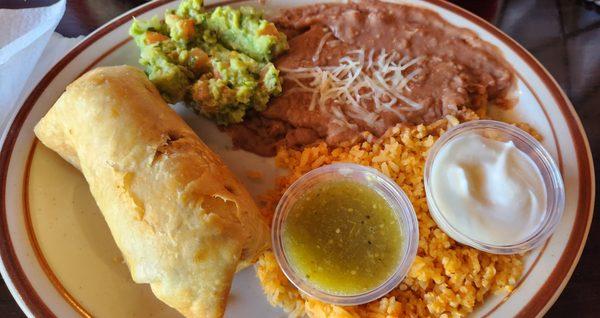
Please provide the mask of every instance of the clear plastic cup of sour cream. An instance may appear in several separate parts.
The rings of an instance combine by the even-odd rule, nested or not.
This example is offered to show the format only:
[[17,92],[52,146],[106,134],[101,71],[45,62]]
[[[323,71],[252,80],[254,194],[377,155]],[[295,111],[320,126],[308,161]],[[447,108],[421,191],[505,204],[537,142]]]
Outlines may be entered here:
[[[275,256],[282,270],[286,276],[299,290],[308,295],[324,302],[346,306],[367,303],[383,296],[398,286],[407,274],[416,255],[419,237],[418,230],[418,222],[412,205],[407,196],[395,182],[375,169],[361,165],[346,163],[335,163],[318,168],[309,172],[301,177],[288,188],[280,200],[276,209],[272,225],[272,243]],[[290,215],[292,208],[305,194],[321,185],[332,182],[333,181],[349,181],[364,185],[373,190],[387,202],[397,220],[402,240],[398,260],[390,274],[378,285],[356,294],[345,294],[322,288],[306,277],[295,264],[284,241],[284,232],[286,228],[286,222],[291,222]],[[355,275],[361,275],[361,269]],[[328,222],[325,218],[322,222]],[[347,277],[350,281],[353,277]]]
[[[512,254],[526,252],[543,244],[555,230],[564,210],[565,202],[564,184],[559,169],[548,151],[534,137],[514,125],[492,120],[477,120],[464,123],[451,128],[439,138],[431,148],[426,161],[424,179],[427,201],[430,213],[437,224],[445,233],[458,242],[486,252],[497,254]],[[499,145],[496,141],[510,146],[513,150],[513,162],[505,163],[499,168],[492,163],[485,162],[489,149]],[[471,154],[458,148],[457,144],[465,140],[491,140],[490,144],[478,146]],[[529,209],[523,209],[525,200],[535,202],[538,214],[532,217]],[[527,177],[535,173],[541,192],[535,192],[536,184]],[[440,191],[441,178],[450,185],[446,193]],[[501,196],[507,193],[516,195],[514,201]],[[520,227],[528,232],[521,231],[519,236],[511,233]],[[503,180],[506,173],[516,180]],[[518,161],[519,158],[526,159],[522,166]],[[461,199],[468,200],[468,204],[461,205]],[[459,194],[448,198],[447,193]],[[537,197],[531,193],[545,193]],[[520,188],[516,185],[520,183],[527,185]],[[451,164],[447,164],[447,160],[455,160]],[[531,167],[526,172],[522,167]],[[479,206],[473,202],[483,202]],[[440,170],[443,166],[447,171]],[[518,213],[523,213],[522,219]]]

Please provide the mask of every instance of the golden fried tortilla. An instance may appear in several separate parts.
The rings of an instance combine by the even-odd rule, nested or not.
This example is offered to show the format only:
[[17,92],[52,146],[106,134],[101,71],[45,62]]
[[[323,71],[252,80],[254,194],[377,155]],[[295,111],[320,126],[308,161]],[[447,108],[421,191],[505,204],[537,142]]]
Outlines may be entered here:
[[141,70],[129,66],[98,68],[87,73],[67,87],[66,91],[35,128],[35,133],[42,142],[80,170],[89,184],[91,191],[130,270],[133,280],[138,283],[149,283],[157,298],[189,317],[219,317],[223,315],[233,276],[236,270],[251,264],[269,244],[268,227],[249,194],[223,163],[199,138],[185,122],[164,102],[156,89]]

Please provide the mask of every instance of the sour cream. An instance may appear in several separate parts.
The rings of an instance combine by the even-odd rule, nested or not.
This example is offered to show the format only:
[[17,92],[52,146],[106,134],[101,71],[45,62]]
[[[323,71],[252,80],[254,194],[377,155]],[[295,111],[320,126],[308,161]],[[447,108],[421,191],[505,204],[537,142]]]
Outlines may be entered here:
[[504,142],[484,137],[475,133],[455,137],[447,143],[438,153],[431,167],[431,191],[440,212],[454,229],[471,239],[495,245],[509,245],[521,242],[534,232],[543,219],[546,208],[547,197],[546,188],[540,170],[528,155],[516,147],[512,141]]

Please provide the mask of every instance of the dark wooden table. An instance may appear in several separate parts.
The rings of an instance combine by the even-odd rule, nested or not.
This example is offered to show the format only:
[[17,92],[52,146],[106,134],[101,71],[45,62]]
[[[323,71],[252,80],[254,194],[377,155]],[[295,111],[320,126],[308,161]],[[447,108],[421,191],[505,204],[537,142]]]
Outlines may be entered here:
[[[600,9],[590,1],[576,0],[456,0],[457,3],[491,21],[529,50],[553,75],[571,99],[582,121],[588,135],[594,158],[600,158]],[[571,279],[560,297],[547,314],[547,317],[600,317],[600,224],[596,216],[593,221],[585,250]],[[86,35],[112,18],[144,2],[143,0],[68,0],[66,13],[56,31],[66,36]],[[0,317],[12,318],[24,316],[14,301],[4,284],[0,282]],[[0,0],[0,8],[18,8],[43,6],[56,2],[56,0]],[[596,171],[600,171],[600,164],[596,164]]]

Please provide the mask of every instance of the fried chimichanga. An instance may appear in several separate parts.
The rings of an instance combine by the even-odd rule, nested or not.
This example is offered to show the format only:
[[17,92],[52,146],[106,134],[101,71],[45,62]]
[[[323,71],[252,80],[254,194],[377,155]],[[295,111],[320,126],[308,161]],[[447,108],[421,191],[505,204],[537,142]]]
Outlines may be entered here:
[[188,317],[219,317],[223,315],[233,276],[236,271],[252,263],[269,244],[268,227],[248,192],[221,161],[162,99],[155,87],[139,69],[127,66],[97,68],[87,73],[67,87],[65,92],[35,128],[35,133],[42,142],[80,170],[89,184],[91,191],[130,270],[133,280],[138,283],[148,283],[158,298]]

